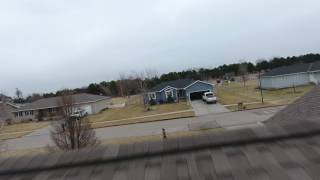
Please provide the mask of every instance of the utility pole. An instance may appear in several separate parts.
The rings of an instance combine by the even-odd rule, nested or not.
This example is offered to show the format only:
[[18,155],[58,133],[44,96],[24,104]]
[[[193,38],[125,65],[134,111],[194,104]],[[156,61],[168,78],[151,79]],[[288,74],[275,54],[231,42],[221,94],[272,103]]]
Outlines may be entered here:
[[259,69],[259,84],[260,88],[259,86],[261,95],[261,101],[263,105],[264,103],[263,90],[262,91],[261,80],[261,72]]

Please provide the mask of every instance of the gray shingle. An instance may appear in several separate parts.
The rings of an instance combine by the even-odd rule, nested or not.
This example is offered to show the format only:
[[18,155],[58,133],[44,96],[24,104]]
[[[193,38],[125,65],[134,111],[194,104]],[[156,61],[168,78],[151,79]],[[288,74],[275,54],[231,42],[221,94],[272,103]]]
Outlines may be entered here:
[[[62,106],[61,105],[61,101],[62,101],[61,97],[53,97],[49,98],[46,98],[40,99],[34,102],[27,104],[24,106],[18,109],[14,110],[15,112],[20,111],[32,110],[43,109],[58,107]],[[110,97],[97,95],[90,94],[84,93],[80,93],[82,94],[76,94],[72,95],[72,99],[74,104],[81,104],[85,103],[101,101],[101,100],[110,99]]]
[[[284,66],[272,69],[272,70],[262,75],[265,76],[273,76],[284,75],[298,73],[305,73],[311,70],[320,70],[319,66],[318,68],[318,63],[308,63],[304,64],[296,64],[288,66]],[[313,64],[315,64],[314,68],[313,65]]]
[[159,91],[167,87],[168,86],[173,87],[178,89],[182,89],[195,82],[195,80],[189,79],[179,79],[181,80],[177,80],[171,81],[163,82],[154,87],[149,90],[151,92]]

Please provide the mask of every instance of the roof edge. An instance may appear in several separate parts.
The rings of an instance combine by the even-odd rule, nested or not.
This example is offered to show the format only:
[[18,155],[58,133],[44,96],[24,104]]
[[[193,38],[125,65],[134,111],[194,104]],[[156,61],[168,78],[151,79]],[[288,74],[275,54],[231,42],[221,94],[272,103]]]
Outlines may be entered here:
[[[6,167],[0,170],[0,175],[15,175],[21,173],[37,172],[67,168],[87,166],[123,161],[138,159],[149,157],[154,157],[179,153],[189,152],[211,148],[217,148],[233,146],[237,146],[260,143],[262,142],[267,143],[282,140],[287,140],[299,138],[306,138],[320,135],[320,126],[318,123],[304,122],[305,123],[294,124],[287,126],[276,126],[274,125],[257,128],[252,128],[232,130],[219,134],[213,134],[199,135],[192,137],[191,142],[189,143],[182,143],[182,146],[169,146],[171,141],[184,141],[184,138],[175,138],[159,141],[149,142],[148,147],[156,144],[158,148],[154,148],[150,150],[150,148],[145,148],[139,152],[135,151],[124,154],[118,154],[120,151],[119,145],[113,145],[92,149],[85,149],[78,151],[59,153],[55,153],[47,155],[49,160],[50,157],[68,153],[76,153],[72,155],[80,156],[88,157],[85,159],[68,158],[66,161],[51,165],[34,164],[30,166],[13,169],[9,167],[6,170]],[[128,148],[133,147],[134,144],[129,144],[125,146]],[[89,157],[85,156],[89,153],[95,157]],[[17,159],[17,164],[25,158]]]

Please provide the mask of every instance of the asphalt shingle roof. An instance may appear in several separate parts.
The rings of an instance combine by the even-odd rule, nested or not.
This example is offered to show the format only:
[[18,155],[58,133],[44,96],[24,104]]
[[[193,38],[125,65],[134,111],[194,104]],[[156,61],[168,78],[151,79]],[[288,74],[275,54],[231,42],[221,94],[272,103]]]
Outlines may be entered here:
[[179,80],[163,82],[158,85],[154,87],[149,90],[151,92],[159,91],[163,89],[168,86],[170,86],[178,89],[182,89],[195,82],[197,80],[189,79],[179,79]]
[[[122,179],[126,180],[133,179],[141,180],[158,179],[168,180],[173,179],[189,180],[194,179],[204,180],[215,179],[221,180],[230,179],[248,180],[265,179],[274,180],[319,179],[320,175],[320,116],[316,116],[320,107],[320,101],[312,100],[312,97],[320,97],[320,87],[316,87],[314,90],[279,113],[264,126],[259,127],[226,131],[222,133],[203,133],[196,136],[177,138],[170,138],[165,140],[130,143],[121,145],[117,144],[72,152],[60,153],[54,153],[47,155],[0,159],[0,179],[39,179],[43,180],[56,179],[108,179],[115,180]],[[301,118],[291,120],[295,117],[290,114],[300,107]]]
[[312,71],[320,71],[320,61],[318,62],[303,64],[296,64],[288,66],[284,66],[272,69],[272,70],[262,75],[265,76],[275,76],[291,74],[298,73],[306,73]]
[[12,119],[12,116],[11,111],[14,109],[7,104],[8,103],[2,102],[0,100],[0,123],[3,122],[8,119]]
[[[61,97],[54,97],[50,98],[46,98],[40,99],[32,103],[27,104],[24,106],[16,110],[17,111],[32,110],[39,109],[43,109],[55,107],[60,107],[59,102],[61,102]],[[90,102],[94,102],[106,99],[108,99],[111,97],[96,95],[84,93],[80,93],[82,94],[76,94],[72,95],[74,103],[77,104],[81,104]]]

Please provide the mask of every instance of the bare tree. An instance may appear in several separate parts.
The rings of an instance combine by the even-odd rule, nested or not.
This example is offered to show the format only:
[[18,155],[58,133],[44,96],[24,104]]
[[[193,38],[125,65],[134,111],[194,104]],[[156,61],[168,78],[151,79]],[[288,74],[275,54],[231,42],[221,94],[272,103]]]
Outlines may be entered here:
[[58,102],[61,106],[60,113],[62,117],[62,120],[54,123],[51,132],[51,137],[53,141],[57,147],[63,150],[73,150],[96,145],[99,143],[95,135],[95,131],[91,127],[87,118],[81,114],[76,116],[73,115],[77,108],[76,108],[73,97],[70,93],[64,92],[59,99]]
[[239,65],[239,74],[241,77],[241,79],[243,82],[244,87],[246,87],[246,83],[248,79],[248,64],[246,62],[242,61],[240,61],[241,63]]
[[15,94],[17,99],[22,99],[23,98],[23,94],[21,90],[17,88],[16,89]]
[[145,76],[147,79],[151,79],[159,76],[159,74],[157,70],[152,68],[148,68],[146,69],[145,70]]
[[127,91],[128,91],[126,82],[127,80],[126,75],[124,73],[120,73],[119,75],[119,79],[118,84],[120,92],[120,96],[125,97],[123,96],[127,96]]

